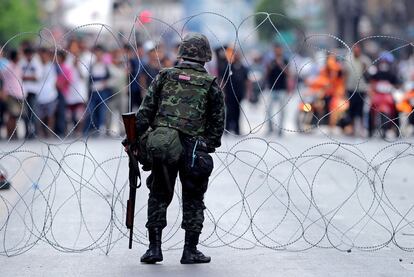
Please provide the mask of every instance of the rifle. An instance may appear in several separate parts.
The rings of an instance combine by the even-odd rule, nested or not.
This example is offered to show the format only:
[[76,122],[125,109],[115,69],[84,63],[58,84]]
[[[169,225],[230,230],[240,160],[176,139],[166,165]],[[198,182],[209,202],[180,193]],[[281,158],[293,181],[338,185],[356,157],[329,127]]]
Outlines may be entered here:
[[[131,112],[122,114],[122,116],[126,133],[126,142],[124,139],[123,144],[126,148],[127,153],[129,158],[129,198],[127,202],[126,217],[126,227],[130,230],[129,239],[129,249],[132,249],[133,233],[134,219],[135,209],[136,191],[141,185],[141,177],[138,163],[136,157],[134,153],[134,144],[136,143],[137,139],[135,120],[135,113]],[[138,183],[138,178],[139,180],[139,186]]]

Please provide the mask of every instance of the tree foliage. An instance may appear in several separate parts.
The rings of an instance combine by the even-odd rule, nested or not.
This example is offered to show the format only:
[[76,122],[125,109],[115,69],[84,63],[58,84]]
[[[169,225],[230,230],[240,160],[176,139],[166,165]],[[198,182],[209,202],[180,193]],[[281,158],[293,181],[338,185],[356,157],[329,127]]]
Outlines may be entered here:
[[[38,6],[38,0],[1,0],[0,17],[0,42],[3,43],[15,35],[22,32],[33,32],[38,31],[40,26],[40,22]],[[18,42],[18,40],[14,40],[11,44],[16,45]]]
[[[275,27],[280,31],[288,31],[300,27],[300,20],[290,18],[287,14],[287,6],[290,1],[282,0],[261,0],[256,7],[256,12],[255,21],[256,25],[262,24],[261,25],[258,30],[259,34],[259,38],[266,41],[275,41],[277,38],[277,33]],[[265,13],[270,14],[269,18]]]

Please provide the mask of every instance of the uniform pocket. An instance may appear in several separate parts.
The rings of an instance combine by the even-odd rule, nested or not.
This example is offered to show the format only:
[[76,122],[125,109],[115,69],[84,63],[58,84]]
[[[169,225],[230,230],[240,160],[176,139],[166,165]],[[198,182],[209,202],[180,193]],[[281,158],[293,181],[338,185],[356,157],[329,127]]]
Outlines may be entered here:
[[178,130],[172,128],[166,127],[158,127],[148,135],[147,144],[147,150],[151,160],[158,160],[168,164],[172,164],[176,163],[180,160],[183,150],[179,136]]
[[209,177],[214,167],[213,158],[208,154],[206,146],[202,139],[198,138],[184,138],[183,141],[185,156],[184,167],[186,176],[193,179],[200,179]]

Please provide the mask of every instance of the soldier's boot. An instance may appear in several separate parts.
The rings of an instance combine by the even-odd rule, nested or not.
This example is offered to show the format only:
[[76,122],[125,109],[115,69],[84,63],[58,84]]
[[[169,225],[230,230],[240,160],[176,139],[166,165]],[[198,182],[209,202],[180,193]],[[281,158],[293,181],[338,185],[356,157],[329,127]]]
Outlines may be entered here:
[[148,230],[149,234],[149,248],[143,256],[142,256],[140,261],[143,263],[154,264],[154,263],[163,261],[163,257],[161,247],[162,228],[153,228]]
[[183,253],[181,260],[181,264],[189,264],[208,263],[212,260],[209,256],[205,256],[201,251],[197,250],[197,245],[199,241],[199,237],[200,233],[195,232],[191,231],[186,231],[185,236],[185,243]]

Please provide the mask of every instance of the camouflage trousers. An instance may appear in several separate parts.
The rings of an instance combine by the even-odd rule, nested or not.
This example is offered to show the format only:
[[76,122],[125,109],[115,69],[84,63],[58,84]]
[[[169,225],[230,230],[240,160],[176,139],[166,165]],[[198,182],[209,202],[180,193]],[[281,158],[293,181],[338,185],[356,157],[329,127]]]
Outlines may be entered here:
[[154,160],[151,173],[147,180],[147,185],[150,191],[148,202],[148,220],[146,226],[148,228],[164,228],[167,224],[166,213],[167,215],[167,209],[173,198],[175,181],[178,173],[182,184],[182,194],[183,216],[181,227],[185,230],[192,231],[200,233],[203,227],[204,217],[204,193],[206,192],[208,183],[208,177],[195,180],[187,176],[184,172],[184,167],[183,162],[173,165],[166,165]]

